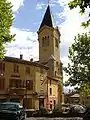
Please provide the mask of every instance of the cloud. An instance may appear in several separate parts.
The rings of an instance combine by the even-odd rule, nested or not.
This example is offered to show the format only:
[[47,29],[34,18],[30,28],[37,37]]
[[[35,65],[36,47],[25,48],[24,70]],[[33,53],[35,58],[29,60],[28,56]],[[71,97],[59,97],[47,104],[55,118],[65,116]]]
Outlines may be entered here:
[[26,30],[12,27],[11,29],[11,33],[14,34],[16,34],[15,39],[15,41],[11,42],[13,43],[8,44],[7,49],[7,53],[6,53],[8,56],[19,57],[21,53],[22,55],[23,53],[24,59],[30,59],[31,57],[35,59],[34,60],[38,59],[38,46],[37,33],[35,32],[31,32],[30,30],[24,29]]
[[23,5],[24,0],[7,0],[12,3],[13,7],[13,12],[16,12],[20,7],[24,5],[24,3]]
[[36,5],[36,9],[39,10],[43,9],[43,7],[47,6],[43,3],[39,3]]
[[81,22],[87,19],[87,14],[86,14],[82,16],[79,14],[80,9],[78,8],[76,8],[72,10],[69,9],[67,4],[69,1],[70,0],[65,1],[67,0],[57,0],[57,1],[59,4],[64,6],[64,10],[60,13],[57,13],[57,15],[59,18],[60,19],[64,17],[65,17],[65,21],[64,22],[60,24],[61,23],[58,23],[59,29],[60,27],[61,37],[61,51],[62,51],[61,55],[62,57],[66,57],[69,56],[65,54],[65,56],[63,56],[64,52],[68,53],[68,49],[74,41],[74,37],[79,33],[83,33],[88,31],[89,29],[90,28],[85,29],[82,27],[81,26]]
[[[60,47],[61,51],[61,59],[63,63],[63,66],[67,66],[67,65],[69,61],[68,56],[68,50],[71,45],[74,41],[74,37],[79,33],[81,33],[88,32],[90,29],[90,28],[85,29],[82,27],[81,26],[81,22],[85,21],[86,19],[87,21],[88,15],[89,14],[84,14],[82,17],[79,13],[80,10],[79,7],[76,8],[72,10],[69,9],[68,4],[68,2],[71,0],[55,0],[52,2],[56,2],[57,3],[64,8],[62,12],[60,13],[58,13],[56,14],[59,19],[65,18],[65,21],[62,23],[58,23],[59,29],[60,29],[61,37],[61,46],[60,44],[61,48]],[[64,74],[63,73],[64,82],[68,80],[68,76],[66,76],[65,72],[63,72]],[[88,13],[89,10],[88,9],[86,13]]]

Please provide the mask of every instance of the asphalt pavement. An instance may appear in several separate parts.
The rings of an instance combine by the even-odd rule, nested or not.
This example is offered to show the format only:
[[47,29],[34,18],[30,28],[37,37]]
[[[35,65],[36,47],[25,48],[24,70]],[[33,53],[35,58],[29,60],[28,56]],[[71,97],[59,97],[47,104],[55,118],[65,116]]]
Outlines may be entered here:
[[31,118],[26,118],[26,120],[83,120],[83,119],[78,117],[76,118],[77,117],[69,118],[44,118],[40,117],[42,118],[37,117],[39,118],[29,117]]

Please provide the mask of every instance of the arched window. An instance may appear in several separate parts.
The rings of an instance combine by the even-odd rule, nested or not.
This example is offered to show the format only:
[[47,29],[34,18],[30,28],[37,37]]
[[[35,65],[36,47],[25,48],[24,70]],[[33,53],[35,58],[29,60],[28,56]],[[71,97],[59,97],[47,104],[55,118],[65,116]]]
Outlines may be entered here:
[[49,35],[47,38],[47,46],[49,46],[50,42]]
[[45,37],[45,41],[47,39],[46,35]]
[[45,47],[49,46],[50,40],[49,41],[49,36],[44,36],[46,37],[42,37],[42,46]]

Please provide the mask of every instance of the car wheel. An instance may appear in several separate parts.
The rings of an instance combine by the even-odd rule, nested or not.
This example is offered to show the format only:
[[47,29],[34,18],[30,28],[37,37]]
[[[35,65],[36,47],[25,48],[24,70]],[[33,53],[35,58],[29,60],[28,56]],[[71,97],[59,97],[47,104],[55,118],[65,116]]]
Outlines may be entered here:
[[26,119],[27,115],[25,112],[25,118],[23,119]]
[[17,116],[16,120],[20,120],[19,116],[18,118]]

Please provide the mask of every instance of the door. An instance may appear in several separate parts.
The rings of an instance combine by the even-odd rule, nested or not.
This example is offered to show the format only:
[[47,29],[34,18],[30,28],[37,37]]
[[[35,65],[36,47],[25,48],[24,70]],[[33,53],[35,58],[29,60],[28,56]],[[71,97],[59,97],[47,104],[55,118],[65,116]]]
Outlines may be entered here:
[[44,98],[39,98],[39,109],[41,106],[44,107]]

